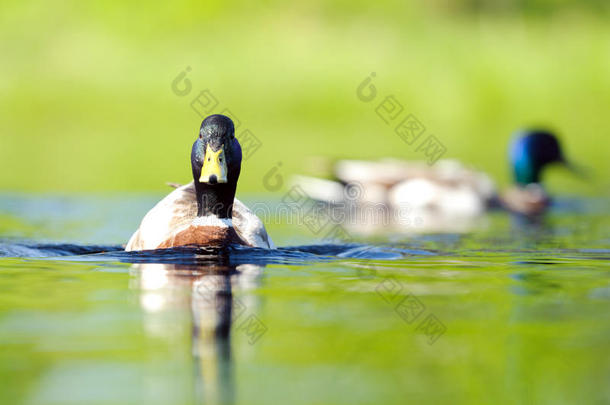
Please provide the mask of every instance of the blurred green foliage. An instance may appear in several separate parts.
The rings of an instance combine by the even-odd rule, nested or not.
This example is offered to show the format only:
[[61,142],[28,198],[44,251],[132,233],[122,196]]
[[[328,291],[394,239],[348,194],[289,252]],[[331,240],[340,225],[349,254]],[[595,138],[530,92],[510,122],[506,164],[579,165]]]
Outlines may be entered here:
[[[219,99],[219,109],[228,108],[264,145],[244,163],[238,191],[263,192],[262,177],[279,161],[285,180],[293,173],[309,171],[308,156],[367,158],[390,156],[421,160],[414,147],[405,144],[375,113],[376,104],[387,95],[393,95],[446,145],[446,157],[458,158],[490,174],[501,184],[507,184],[506,146],[513,130],[525,125],[547,125],[559,131],[569,157],[591,169],[591,181],[578,180],[559,169],[548,174],[549,186],[553,192],[594,194],[607,193],[609,168],[607,135],[610,125],[607,114],[610,97],[610,28],[607,1],[484,1],[378,2],[334,0],[290,4],[278,1],[252,2],[182,2],[165,3],[104,1],[59,3],[4,1],[0,7],[0,45],[3,57],[0,66],[0,189],[42,191],[166,190],[165,181],[186,182],[190,176],[189,152],[202,120],[189,105],[201,90],[208,89]],[[365,103],[356,98],[356,87],[372,72],[376,72],[375,85],[379,93],[375,102]],[[192,91],[184,97],[173,93],[170,84],[188,65]]]

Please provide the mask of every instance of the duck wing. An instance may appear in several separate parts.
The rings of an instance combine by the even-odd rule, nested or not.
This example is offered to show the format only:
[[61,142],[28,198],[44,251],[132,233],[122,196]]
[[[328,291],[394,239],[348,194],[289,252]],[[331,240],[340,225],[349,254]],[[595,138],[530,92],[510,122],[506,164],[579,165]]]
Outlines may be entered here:
[[133,234],[126,246],[126,251],[155,249],[171,236],[176,230],[189,224],[197,217],[197,207],[194,184],[191,183],[178,187],[155,205],[144,217],[141,222],[139,229]]
[[275,249],[275,245],[269,236],[261,219],[244,204],[236,198],[233,205],[232,218],[234,228],[238,234],[249,246],[262,248]]

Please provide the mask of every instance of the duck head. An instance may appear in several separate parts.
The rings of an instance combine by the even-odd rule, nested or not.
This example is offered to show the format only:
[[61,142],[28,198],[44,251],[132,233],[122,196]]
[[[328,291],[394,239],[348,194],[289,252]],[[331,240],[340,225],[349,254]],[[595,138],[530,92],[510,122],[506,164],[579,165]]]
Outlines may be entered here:
[[543,130],[521,130],[516,133],[510,151],[510,161],[512,168],[515,182],[521,186],[534,183],[540,183],[542,170],[548,165],[554,163],[560,163],[567,166],[559,141],[551,132]]
[[220,218],[231,218],[237,183],[240,174],[242,155],[241,147],[235,135],[234,125],[231,119],[223,115],[209,115],[202,123],[197,140],[193,144],[191,155],[192,172],[196,191],[198,210],[198,216],[214,215]]

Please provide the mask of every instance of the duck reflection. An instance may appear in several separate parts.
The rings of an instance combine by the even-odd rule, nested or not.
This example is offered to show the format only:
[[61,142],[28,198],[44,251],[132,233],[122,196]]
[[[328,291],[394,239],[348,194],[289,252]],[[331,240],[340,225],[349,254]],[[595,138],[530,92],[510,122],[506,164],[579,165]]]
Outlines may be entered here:
[[[232,326],[238,325],[238,330],[243,329],[241,323],[247,312],[251,312],[259,305],[255,299],[246,295],[236,299],[233,294],[234,290],[246,291],[257,286],[261,273],[261,267],[247,264],[232,266],[224,264],[188,265],[182,264],[140,263],[132,266],[133,280],[133,288],[139,290],[139,303],[145,314],[144,326],[148,334],[168,339],[181,322],[179,314],[186,314],[190,319],[190,330],[192,357],[194,368],[194,394],[197,403],[216,404],[234,404],[234,382],[231,337]],[[249,338],[261,330],[247,324],[250,330],[245,330]]]
[[520,248],[534,249],[545,243],[552,241],[556,236],[557,230],[554,224],[546,213],[541,213],[537,215],[526,215],[515,213],[511,213],[510,218],[510,233],[511,239],[517,242]]

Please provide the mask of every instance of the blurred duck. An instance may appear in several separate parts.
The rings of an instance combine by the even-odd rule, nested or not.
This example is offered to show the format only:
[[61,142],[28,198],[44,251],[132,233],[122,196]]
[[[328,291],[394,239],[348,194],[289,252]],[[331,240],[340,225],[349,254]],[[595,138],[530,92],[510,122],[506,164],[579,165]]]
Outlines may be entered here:
[[230,244],[239,244],[256,247],[269,248],[274,247],[261,220],[241,202],[235,198],[236,189],[241,167],[242,154],[240,145],[235,136],[233,121],[224,115],[211,115],[202,122],[199,135],[192,148],[191,163],[194,182],[179,187],[162,200],[145,215],[138,230],[132,236],[126,246],[126,251],[157,249],[188,245],[205,246],[224,246]]
[[[529,215],[540,213],[548,206],[549,200],[539,183],[542,169],[549,164],[556,162],[564,162],[558,140],[550,132],[535,130],[519,131],[511,149],[510,162],[513,167],[516,185],[499,199],[494,183],[487,174],[466,167],[454,160],[441,160],[432,166],[422,162],[411,162],[389,159],[369,161],[343,160],[336,162],[332,170],[336,181],[302,176],[295,177],[295,182],[312,199],[335,205],[351,204],[369,213],[379,211],[370,207],[383,207],[390,212],[390,220],[373,219],[372,228],[395,226],[401,227],[408,226],[414,231],[466,231],[474,225],[474,220],[482,215],[488,208],[500,205],[509,210]],[[352,221],[352,225],[362,228],[362,221]],[[421,225],[418,229],[413,220],[418,218]],[[369,218],[361,216],[360,220]],[[405,224],[399,222],[406,219]]]

